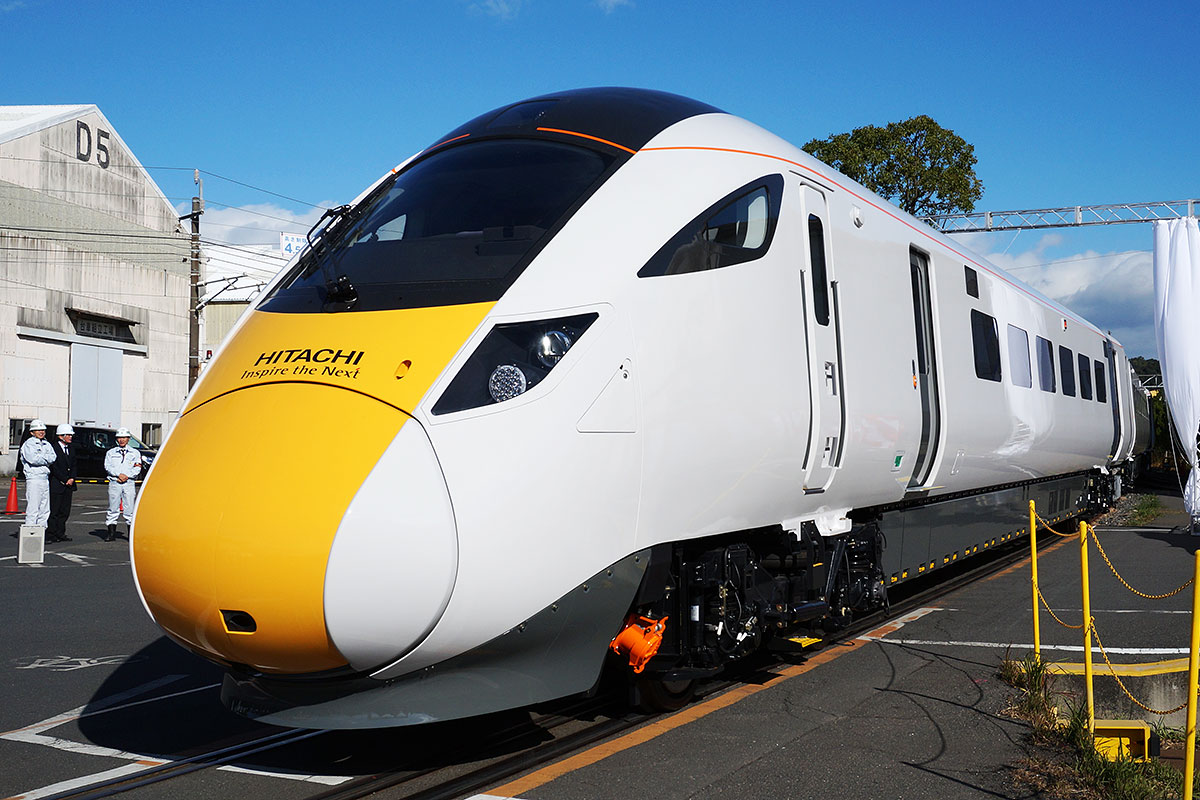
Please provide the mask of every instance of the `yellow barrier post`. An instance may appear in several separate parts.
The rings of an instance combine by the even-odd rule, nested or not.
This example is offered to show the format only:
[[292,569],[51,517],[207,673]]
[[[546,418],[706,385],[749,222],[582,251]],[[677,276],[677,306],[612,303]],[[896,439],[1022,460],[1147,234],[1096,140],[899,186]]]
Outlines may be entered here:
[[1035,657],[1040,661],[1040,611],[1036,535],[1036,522],[1035,501],[1029,500],[1029,524],[1031,555],[1031,572],[1033,615],[1033,636]]
[[1193,792],[1197,708],[1198,672],[1200,665],[1200,550],[1195,554],[1192,621],[1189,662],[1188,700],[1186,723],[1186,737],[1184,787],[1184,800],[1192,800]]
[[1081,521],[1079,529],[1081,550],[1080,554],[1082,586],[1083,625],[1084,637],[1084,658],[1087,699],[1088,725],[1089,734],[1094,736],[1095,728],[1095,719],[1093,685],[1093,670],[1091,640],[1092,622],[1090,612],[1090,591],[1088,565],[1088,527],[1086,522]]

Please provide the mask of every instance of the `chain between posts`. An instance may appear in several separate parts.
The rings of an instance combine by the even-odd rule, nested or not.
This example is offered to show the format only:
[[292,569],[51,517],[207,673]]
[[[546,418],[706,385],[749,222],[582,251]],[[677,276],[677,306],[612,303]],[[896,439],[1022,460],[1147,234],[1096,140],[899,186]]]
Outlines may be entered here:
[[1077,536],[1077,532],[1063,533],[1056,531],[1042,518],[1035,511],[1034,515],[1042,528],[1043,528],[1057,536],[1065,538],[1073,538]]
[[1141,702],[1130,693],[1113,666],[1103,645],[1095,626],[1094,616],[1091,620],[1091,632],[1112,675],[1122,691],[1130,701],[1147,712],[1161,716],[1165,716],[1182,710],[1189,704],[1186,698],[1183,703],[1170,710],[1158,710],[1150,707]]
[[1104,550],[1099,541],[1094,528],[1088,525],[1092,539],[1109,568],[1116,578],[1130,591],[1136,595],[1146,599],[1156,600],[1169,598],[1181,592],[1193,583],[1194,579],[1190,579],[1176,589],[1168,593],[1157,595],[1146,594],[1132,587],[1117,571]]
[[1059,619],[1044,597],[1039,587],[1037,588],[1038,596],[1042,604],[1055,621],[1062,626],[1071,629],[1079,630],[1083,628],[1083,622],[1077,625],[1073,625],[1066,623]]

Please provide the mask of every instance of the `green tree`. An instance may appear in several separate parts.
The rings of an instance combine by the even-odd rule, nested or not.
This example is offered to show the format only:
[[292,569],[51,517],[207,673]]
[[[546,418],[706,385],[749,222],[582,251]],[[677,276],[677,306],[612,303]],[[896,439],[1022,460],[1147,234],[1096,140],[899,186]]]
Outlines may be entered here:
[[972,146],[952,131],[942,127],[926,114],[899,122],[890,123],[884,127],[869,125],[822,139],[813,139],[803,146],[804,150],[918,217],[972,211],[983,192],[983,185],[973,170],[977,161]]
[[[1150,400],[1150,410],[1153,423],[1153,462],[1167,464],[1171,449],[1170,417],[1164,394],[1161,390],[1152,390]],[[1162,372],[1159,359],[1136,356],[1129,359],[1130,364],[1139,379],[1151,379],[1155,385],[1162,386]]]
[[1162,373],[1160,364],[1158,360],[1154,358],[1147,358],[1139,356],[1134,356],[1129,359],[1130,364],[1139,378],[1161,378]]

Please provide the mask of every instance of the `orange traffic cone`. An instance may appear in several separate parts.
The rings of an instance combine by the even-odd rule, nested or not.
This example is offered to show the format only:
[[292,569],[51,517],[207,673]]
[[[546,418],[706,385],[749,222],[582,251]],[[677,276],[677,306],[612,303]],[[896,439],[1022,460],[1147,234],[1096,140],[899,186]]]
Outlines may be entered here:
[[17,478],[14,475],[11,480],[9,492],[8,493],[6,507],[4,513],[6,515],[19,513],[18,504]]

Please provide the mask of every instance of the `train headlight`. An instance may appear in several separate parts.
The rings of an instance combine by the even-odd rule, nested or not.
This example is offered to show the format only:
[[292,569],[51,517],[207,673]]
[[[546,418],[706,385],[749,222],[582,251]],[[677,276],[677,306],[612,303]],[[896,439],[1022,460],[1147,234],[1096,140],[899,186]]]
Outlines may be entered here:
[[505,364],[497,367],[492,373],[488,382],[488,391],[494,401],[501,402],[515,397],[525,392],[528,387],[528,381],[525,375],[517,365]]
[[513,399],[531,389],[541,382],[564,357],[577,340],[598,317],[597,312],[547,320],[498,325],[489,332],[434,406],[432,413],[437,415],[474,408]]
[[553,368],[571,348],[574,343],[571,337],[559,330],[551,330],[545,332],[538,341],[534,353],[539,363],[548,370]]

